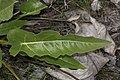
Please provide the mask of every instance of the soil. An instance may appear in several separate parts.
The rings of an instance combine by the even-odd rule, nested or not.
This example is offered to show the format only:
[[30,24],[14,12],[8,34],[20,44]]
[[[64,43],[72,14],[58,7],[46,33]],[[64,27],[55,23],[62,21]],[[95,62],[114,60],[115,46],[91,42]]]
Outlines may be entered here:
[[[73,25],[61,20],[66,20],[66,16],[64,16],[64,12],[74,10],[77,8],[81,9],[86,11],[99,22],[105,25],[109,33],[116,44],[116,48],[118,48],[115,53],[116,57],[116,62],[114,65],[109,61],[99,72],[95,77],[95,80],[120,80],[120,40],[120,8],[116,7],[114,3],[110,2],[110,0],[100,0],[102,5],[102,8],[98,11],[92,11],[90,5],[93,0],[84,0],[87,2],[85,2],[82,0],[66,0],[68,7],[64,6],[64,2],[61,0],[57,0],[57,1],[53,3],[51,7],[49,7],[44,10],[39,14],[34,16],[29,16],[21,18],[22,20],[26,19],[30,21],[30,23],[23,26],[22,29],[32,32],[33,32],[36,34],[44,30],[54,30],[59,32],[63,35],[70,34],[70,33],[74,34],[74,27]],[[43,72],[44,76],[40,79],[39,80],[58,80],[43,71],[40,70],[44,67],[43,64],[46,65],[50,65],[46,63],[38,61],[29,57],[18,55],[17,56],[13,58],[13,57],[9,55],[9,48],[12,46],[8,45],[0,45],[1,48],[4,53],[3,55],[3,59],[16,73],[21,79],[22,80],[38,80],[32,77],[36,72],[37,74],[36,70],[37,70],[41,71],[41,73]],[[14,76],[3,66],[2,67],[0,70],[0,80],[16,80]],[[6,37],[7,36],[0,36],[0,39],[7,40]],[[13,19],[17,17],[20,13],[13,17]],[[18,4],[16,4],[16,7],[20,5]],[[20,0],[23,1],[25,0]],[[39,68],[38,66],[39,64]],[[52,66],[51,64],[50,66]],[[82,2],[79,2],[80,1]]]

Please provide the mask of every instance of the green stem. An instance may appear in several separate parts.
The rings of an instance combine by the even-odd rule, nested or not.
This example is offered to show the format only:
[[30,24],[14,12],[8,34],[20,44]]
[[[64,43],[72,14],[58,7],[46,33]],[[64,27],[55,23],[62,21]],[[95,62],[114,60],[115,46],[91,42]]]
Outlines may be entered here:
[[3,61],[2,62],[2,63],[13,75],[17,80],[21,80],[19,78],[13,70]]
[[23,17],[27,15],[28,14],[24,14],[20,15],[17,19],[18,20]]
[[0,40],[0,44],[9,44],[8,41],[4,40]]

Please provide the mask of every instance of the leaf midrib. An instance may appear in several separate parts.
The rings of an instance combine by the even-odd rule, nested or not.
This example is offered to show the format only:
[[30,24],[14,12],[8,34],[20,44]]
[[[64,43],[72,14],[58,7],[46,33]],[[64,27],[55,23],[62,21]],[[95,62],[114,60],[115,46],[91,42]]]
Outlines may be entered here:
[[100,44],[104,44],[101,42],[94,43],[92,42],[87,42],[77,41],[65,40],[56,40],[52,41],[45,41],[33,42],[24,42],[20,44],[23,45],[28,45],[32,44],[30,45],[35,44],[40,44],[49,43],[62,42],[68,42],[73,43],[71,42],[76,43],[85,43],[98,44],[99,43]]

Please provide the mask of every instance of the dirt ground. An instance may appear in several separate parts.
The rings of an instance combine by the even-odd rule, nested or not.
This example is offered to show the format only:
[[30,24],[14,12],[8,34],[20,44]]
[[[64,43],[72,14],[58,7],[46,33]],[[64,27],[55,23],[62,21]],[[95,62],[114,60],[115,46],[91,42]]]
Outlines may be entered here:
[[[61,0],[57,0],[57,1],[53,3],[51,7],[44,10],[38,15],[33,16],[29,16],[22,18],[23,20],[26,19],[31,21],[31,24],[27,24],[22,27],[22,29],[32,32],[36,33],[36,34],[44,30],[48,30],[50,29],[58,31],[63,35],[70,34],[70,33],[74,34],[74,27],[69,27],[72,25],[68,23],[60,20],[65,20],[66,18],[66,17],[63,12],[70,11],[77,9],[81,9],[86,11],[99,22],[105,25],[110,35],[116,44],[116,48],[119,48],[120,46],[120,8],[116,7],[114,3],[110,2],[110,0],[100,0],[101,2],[102,8],[98,11],[92,11],[91,8],[91,2],[94,0],[68,0],[66,1],[68,6],[65,6],[63,1]],[[39,65],[42,67],[44,66],[41,65],[42,63],[46,64],[46,63],[37,61],[28,57],[25,57],[18,55],[14,58],[13,57],[9,55],[9,50],[10,46],[8,45],[0,45],[1,48],[4,53],[3,58],[12,69],[14,69],[14,70],[21,79],[22,80],[37,80],[33,78],[31,78],[31,75],[39,68],[34,66],[35,65]],[[118,50],[115,53],[116,57],[116,61],[115,65],[111,64],[110,60],[99,72],[95,77],[95,80],[120,80],[120,49],[116,49]],[[0,80],[16,80],[12,74],[3,66],[2,67],[0,70]],[[46,73],[44,73],[45,75],[39,80],[58,80]],[[0,36],[1,39],[6,39],[6,36]],[[41,17],[44,18],[49,18],[49,20],[45,19],[37,19]],[[33,60],[36,62],[34,63],[30,62]],[[41,64],[38,64],[36,63],[38,62]],[[14,16],[13,20],[15,18]],[[58,20],[58,21],[56,20],[57,18]],[[17,3],[16,6],[18,5]]]

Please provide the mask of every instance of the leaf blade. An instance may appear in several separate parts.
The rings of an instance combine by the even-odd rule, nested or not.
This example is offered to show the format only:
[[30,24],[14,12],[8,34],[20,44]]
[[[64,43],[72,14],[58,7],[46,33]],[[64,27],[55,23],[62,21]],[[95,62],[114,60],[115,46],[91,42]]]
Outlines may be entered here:
[[20,9],[20,11],[26,15],[32,15],[39,14],[41,10],[47,7],[48,6],[46,6],[43,4],[38,0],[28,0],[28,1],[22,4],[19,9]]
[[27,21],[25,20],[14,20],[12,21],[0,24],[0,35],[6,35],[10,30],[14,29],[19,28],[24,25]]
[[85,69],[85,66],[81,64],[76,60],[70,56],[62,56],[58,58],[54,58],[49,56],[45,56],[41,57],[37,57],[37,59],[41,60],[39,61],[44,61],[50,64],[53,64],[61,67],[64,68],[78,69]]
[[14,3],[17,1],[15,0],[1,0],[0,3],[0,22],[9,20],[13,15],[13,11]]
[[[68,55],[70,56],[76,53],[82,53],[80,54],[84,53],[98,49],[103,47],[109,44],[110,42],[104,40],[98,39],[91,37],[85,37],[73,35],[62,36],[57,32],[53,31],[54,34],[58,34],[56,35],[46,35],[44,38],[43,36],[39,36],[42,34],[43,35],[42,33],[38,34],[38,35],[32,34],[34,33],[24,31],[19,29],[15,29],[17,30],[13,30],[9,32],[8,37],[9,42],[12,46],[10,50],[11,54],[11,55],[15,56],[19,53],[18,52],[22,51],[26,53],[27,53],[27,55],[31,57],[36,56],[40,56],[38,57],[49,55],[49,56],[57,58],[58,57],[61,55]],[[51,31],[46,31],[44,34],[50,34],[49,32]],[[50,37],[55,37],[52,39],[50,39]],[[48,38],[45,38],[45,37],[47,37],[48,36]],[[45,39],[39,39],[42,38],[43,38]]]

